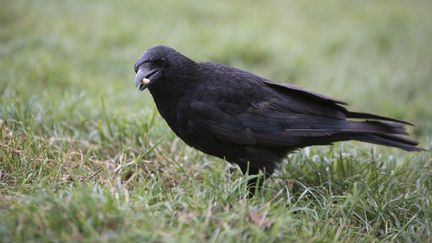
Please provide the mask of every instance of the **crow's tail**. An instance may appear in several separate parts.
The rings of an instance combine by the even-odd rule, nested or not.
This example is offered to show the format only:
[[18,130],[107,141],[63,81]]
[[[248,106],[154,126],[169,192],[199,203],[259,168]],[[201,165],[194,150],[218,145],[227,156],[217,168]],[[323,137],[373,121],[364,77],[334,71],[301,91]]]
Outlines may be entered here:
[[[420,151],[425,150],[417,147],[418,143],[415,141],[407,137],[406,124],[410,124],[409,123],[393,119],[388,119],[384,117],[380,117],[372,115],[374,119],[381,119],[379,120],[355,121],[350,121],[345,135],[349,136],[350,139],[376,144],[400,148],[404,150],[411,151]],[[354,113],[357,114],[363,114],[362,118],[368,118],[364,116],[370,115],[371,114],[361,113]]]
[[397,135],[375,134],[357,134],[352,137],[352,139],[364,142],[372,143],[375,144],[388,146],[395,147],[408,151],[424,151],[424,149],[417,147],[418,143],[415,141],[408,138],[399,136]]

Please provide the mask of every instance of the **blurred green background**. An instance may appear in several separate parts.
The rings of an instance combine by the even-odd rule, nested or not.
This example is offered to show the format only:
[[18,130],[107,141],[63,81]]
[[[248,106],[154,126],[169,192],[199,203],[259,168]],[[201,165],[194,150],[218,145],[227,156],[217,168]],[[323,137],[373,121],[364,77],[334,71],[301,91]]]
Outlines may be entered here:
[[295,83],[316,91],[348,101],[353,108],[387,115],[408,120],[418,125],[418,135],[431,127],[428,121],[432,116],[432,109],[428,106],[429,97],[432,92],[432,52],[431,1],[340,1],[332,0],[316,3],[308,1],[140,1],[11,1],[2,1],[0,40],[1,60],[0,75],[3,94],[10,89],[22,98],[32,96],[45,102],[58,101],[76,96],[84,104],[76,105],[77,109],[95,109],[100,95],[106,97],[107,106],[125,116],[154,105],[145,91],[144,97],[133,86],[133,65],[138,56],[149,47],[160,44],[169,45],[197,61],[213,61],[242,68],[268,78],[284,82]]
[[[245,178],[221,160],[204,155],[186,146],[171,132],[157,112],[148,91],[140,93],[134,86],[133,64],[143,51],[155,45],[169,45],[196,61],[213,61],[240,68],[276,81],[292,83],[348,102],[350,109],[379,114],[409,121],[417,125],[410,130],[423,148],[430,148],[432,135],[432,47],[432,2],[428,0],[406,1],[402,0],[248,1],[183,1],[45,0],[0,0],[0,172],[0,241],[110,240],[129,241],[145,240],[248,241],[314,240],[330,241],[431,240],[432,170],[430,152],[412,154],[394,149],[350,143],[323,148],[312,148],[289,157],[282,166],[281,179],[269,180],[269,192],[248,201],[243,198]],[[270,222],[272,229],[267,231],[262,222]]]

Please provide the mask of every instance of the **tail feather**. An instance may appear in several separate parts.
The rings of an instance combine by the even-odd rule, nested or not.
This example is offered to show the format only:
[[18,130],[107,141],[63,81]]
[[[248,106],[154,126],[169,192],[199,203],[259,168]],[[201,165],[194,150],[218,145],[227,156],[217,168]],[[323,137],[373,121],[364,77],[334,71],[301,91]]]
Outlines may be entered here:
[[348,111],[346,114],[348,118],[361,119],[370,119],[382,121],[388,121],[400,123],[412,126],[414,125],[408,122],[392,118],[371,114],[370,113],[354,112]]
[[366,113],[352,112],[348,112],[347,116],[350,118],[355,118],[370,119],[372,120],[360,121],[349,121],[347,132],[343,132],[344,136],[351,139],[369,143],[400,148],[409,151],[420,151],[425,150],[417,147],[418,143],[415,141],[407,137],[408,133],[406,129],[406,125],[413,125],[407,122],[399,120]]
[[359,122],[353,121],[349,121],[348,126],[345,130],[349,132],[371,133],[374,134],[385,134],[404,135],[408,135],[408,132],[407,132],[404,124],[398,122],[388,121],[371,121],[366,121]]
[[375,144],[388,146],[400,148],[407,151],[424,151],[424,149],[417,147],[418,143],[415,141],[408,138],[399,136],[397,135],[375,134],[369,134],[365,133],[367,134],[356,134],[352,139],[364,142],[372,143]]

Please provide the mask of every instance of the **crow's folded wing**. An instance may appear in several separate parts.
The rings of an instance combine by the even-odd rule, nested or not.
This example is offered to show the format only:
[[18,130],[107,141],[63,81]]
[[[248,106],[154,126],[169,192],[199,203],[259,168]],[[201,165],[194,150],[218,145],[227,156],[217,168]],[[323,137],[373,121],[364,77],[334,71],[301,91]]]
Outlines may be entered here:
[[289,95],[297,95],[305,97],[305,98],[314,100],[318,102],[330,104],[338,104],[347,105],[347,103],[343,101],[337,99],[322,95],[318,93],[304,89],[300,87],[293,85],[285,83],[277,83],[267,80],[263,82],[274,89],[279,90],[283,92],[285,92]]
[[405,121],[367,113],[349,111],[341,105],[348,105],[343,101],[326,96],[289,84],[283,84],[275,83],[271,81],[265,80],[264,83],[273,89],[273,90],[282,94],[281,102],[277,102],[276,106],[281,106],[283,110],[287,109],[289,110],[296,109],[297,112],[306,113],[330,117],[339,118],[367,119],[374,120],[387,121],[412,125],[411,123]]
[[[191,99],[187,103],[191,111],[190,124],[195,128],[206,131],[219,139],[229,144],[249,145],[254,144],[266,146],[302,146],[316,144],[326,144],[339,140],[346,140],[352,133],[393,134],[406,134],[402,121],[366,113],[351,112],[341,105],[347,104],[342,101],[325,96],[288,84],[278,84],[250,73],[216,64],[207,64],[212,69],[206,71],[207,75]],[[368,121],[357,122],[348,120],[351,118],[358,119],[368,119]],[[394,124],[388,126],[389,122]]]
[[[193,125],[205,130],[213,135],[221,141],[229,144],[246,145],[285,146],[300,146],[305,144],[305,140],[314,137],[326,137],[338,132],[346,126],[347,121],[343,120],[317,116],[313,115],[297,114],[290,112],[284,114],[270,110],[270,105],[266,108],[261,107],[251,109],[247,112],[235,115],[226,113],[217,107],[204,102],[194,102],[190,104],[194,114]],[[262,110],[267,108],[267,113]]]
[[391,121],[362,121],[358,122],[347,120],[344,112],[336,108],[293,96],[278,97],[276,94],[263,101],[258,101],[251,103],[246,111],[234,114],[226,111],[231,111],[230,106],[237,106],[237,103],[229,103],[225,100],[218,103],[211,103],[200,101],[195,101],[190,103],[193,120],[191,124],[195,127],[206,131],[227,144],[297,147],[319,144],[328,144],[334,141],[343,140],[349,135],[362,133],[379,134],[406,135],[406,131],[402,123]]

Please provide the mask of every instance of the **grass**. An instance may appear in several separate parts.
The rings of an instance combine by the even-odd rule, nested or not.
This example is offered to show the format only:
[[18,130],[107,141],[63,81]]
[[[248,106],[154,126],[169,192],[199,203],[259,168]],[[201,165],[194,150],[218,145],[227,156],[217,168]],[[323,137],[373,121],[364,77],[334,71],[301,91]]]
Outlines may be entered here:
[[[329,0],[319,3],[303,1],[269,1],[265,2],[227,1],[200,2],[192,1],[53,1],[5,0],[0,10],[0,242],[119,241],[233,242],[308,241],[335,242],[358,241],[432,242],[432,157],[430,152],[432,133],[430,101],[432,90],[432,14],[430,1],[355,1]],[[168,44],[196,60],[219,62],[242,68],[272,79],[289,82],[348,101],[353,109],[372,112],[407,120],[417,125],[410,130],[428,152],[410,153],[394,149],[349,142],[326,147],[312,147],[288,156],[278,173],[266,183],[266,189],[251,199],[244,199],[247,177],[221,159],[207,156],[188,147],[172,133],[158,114],[148,93],[138,93],[133,84],[133,63],[142,51],[156,44]]]

